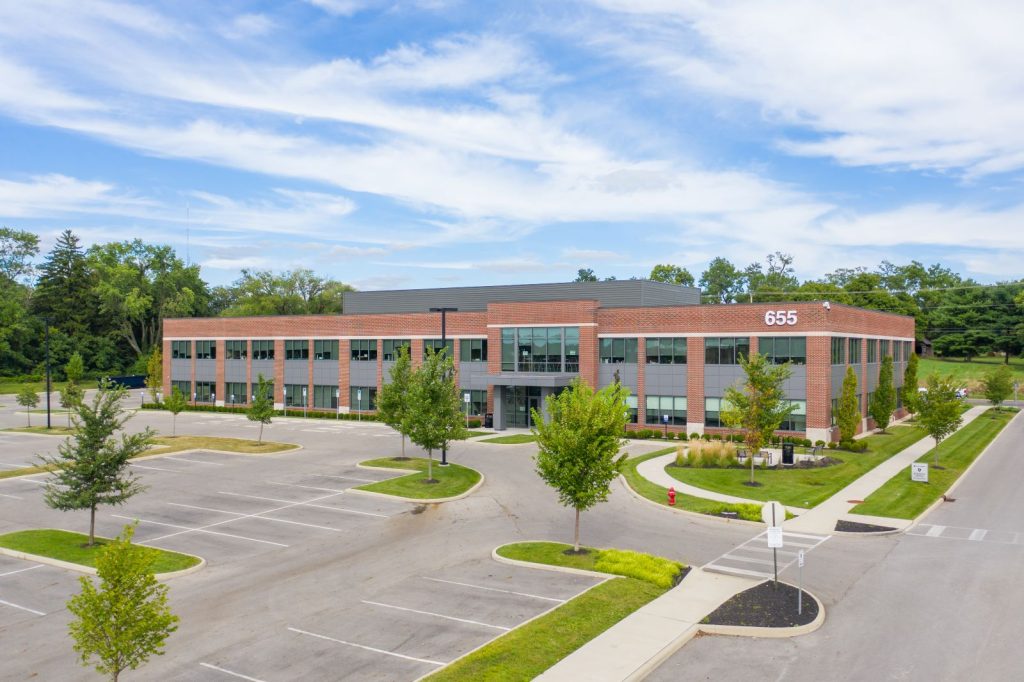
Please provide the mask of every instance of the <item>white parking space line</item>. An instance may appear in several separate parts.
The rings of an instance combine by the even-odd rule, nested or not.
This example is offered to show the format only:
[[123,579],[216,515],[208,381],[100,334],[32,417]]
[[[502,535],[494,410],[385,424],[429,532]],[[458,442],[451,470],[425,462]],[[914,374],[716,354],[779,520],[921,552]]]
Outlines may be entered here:
[[129,463],[132,467],[145,470],[151,470],[167,472],[176,473],[180,473],[183,471],[179,469],[171,469],[149,466],[142,465],[133,463]]
[[267,481],[268,484],[298,488],[318,491],[338,493],[343,493],[347,491],[344,489],[339,489],[327,488],[294,484],[272,481]]
[[481,622],[432,612],[419,610],[395,605],[366,600],[362,600],[362,603],[375,606],[420,614],[444,619],[459,622],[505,631],[510,631],[511,628]]
[[928,531],[925,535],[928,537],[934,537],[938,536],[942,534],[946,527],[939,525],[933,525]]
[[200,662],[199,665],[208,669],[214,670],[236,678],[246,680],[250,682],[265,682],[257,678],[232,671],[215,665],[203,662]]
[[235,515],[235,516],[277,522],[302,526],[335,532],[342,532],[341,529],[330,527],[264,516],[260,513],[254,514],[249,514],[231,511],[185,504],[179,503],[166,503],[172,506],[180,507],[204,511]]
[[968,539],[971,541],[982,541],[988,532],[986,529],[974,529],[971,533]]
[[36,565],[11,571],[4,573],[0,573],[0,578],[11,575],[35,569],[42,568],[43,564]]
[[21,610],[40,616],[46,616],[46,613],[22,606],[9,602],[0,599],[0,605],[8,606],[17,609]]
[[440,583],[455,585],[484,591],[488,591],[508,594],[559,603],[565,603],[566,600],[549,597],[527,593],[491,587],[477,585],[425,576],[421,576],[422,579]]
[[18,496],[1,493],[0,492],[0,497],[8,498],[18,500],[20,500],[24,498],[22,498]]
[[[331,511],[384,518],[388,518],[388,515],[378,513],[324,505],[312,503],[297,503],[297,506],[301,506],[306,507]],[[290,500],[250,495],[221,491],[217,492],[220,494],[245,498],[286,503],[293,502]]]
[[341,475],[319,474],[314,474],[315,476],[322,477],[345,480],[350,480],[359,482],[370,483],[376,483],[381,481],[372,479],[368,479]]
[[445,663],[433,660],[414,657],[364,645],[354,643],[311,632],[291,627],[286,628],[292,632],[361,649],[416,662],[424,663],[439,666],[447,665]]
[[173,461],[179,461],[191,463],[208,465],[215,466],[224,466],[224,463],[211,462],[207,461],[199,460],[189,459],[182,457],[166,457],[162,459]]
[[136,542],[136,544],[146,545],[175,536],[181,535],[187,532],[200,532],[206,534],[228,537],[287,548],[289,545],[281,543],[254,538],[233,534],[208,530],[204,527],[195,528],[134,517],[118,515],[110,515],[115,518],[132,521],[137,520],[142,523],[178,529],[183,529],[182,532],[169,534],[149,540]]

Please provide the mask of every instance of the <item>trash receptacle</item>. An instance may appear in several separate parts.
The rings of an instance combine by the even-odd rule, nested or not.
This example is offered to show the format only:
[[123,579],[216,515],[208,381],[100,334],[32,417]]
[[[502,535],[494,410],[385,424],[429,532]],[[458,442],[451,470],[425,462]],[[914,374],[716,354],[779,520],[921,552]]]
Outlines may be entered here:
[[794,465],[794,445],[791,443],[783,443],[782,448],[782,465]]
[[483,426],[486,428],[493,428],[493,413],[486,413],[484,418],[484,422]]

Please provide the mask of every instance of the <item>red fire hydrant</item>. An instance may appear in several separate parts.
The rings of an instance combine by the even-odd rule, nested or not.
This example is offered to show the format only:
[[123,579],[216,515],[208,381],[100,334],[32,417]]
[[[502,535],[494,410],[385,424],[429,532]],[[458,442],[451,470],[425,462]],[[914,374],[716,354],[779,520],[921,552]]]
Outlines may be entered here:
[[673,486],[668,489],[668,503],[671,507],[675,505],[676,497],[676,492]]

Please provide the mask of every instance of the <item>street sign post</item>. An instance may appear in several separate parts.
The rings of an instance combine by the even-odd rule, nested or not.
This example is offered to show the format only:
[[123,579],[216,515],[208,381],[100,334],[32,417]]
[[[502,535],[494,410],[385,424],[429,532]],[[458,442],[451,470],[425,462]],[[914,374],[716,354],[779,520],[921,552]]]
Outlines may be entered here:
[[798,552],[798,566],[799,570],[798,589],[798,615],[802,615],[802,570],[805,560],[805,554],[803,549]]
[[766,503],[762,508],[762,520],[768,525],[767,534],[768,547],[772,550],[773,555],[774,577],[774,583],[776,590],[778,583],[778,575],[777,550],[784,547],[781,523],[785,518],[785,509],[781,503],[777,501],[771,501]]
[[664,426],[664,436],[667,440],[667,427],[669,423],[670,419],[670,415],[666,414],[662,416],[662,422]]
[[928,483],[929,479],[929,473],[928,464],[923,462],[916,462],[911,464],[911,480],[914,482],[921,482]]
[[463,398],[464,403],[466,412],[466,428],[469,429],[469,416],[470,408],[471,396],[470,392],[465,392]]
[[361,409],[362,411],[361,402],[361,398],[362,390],[357,388],[357,408],[359,411],[357,414],[357,421],[361,421]]

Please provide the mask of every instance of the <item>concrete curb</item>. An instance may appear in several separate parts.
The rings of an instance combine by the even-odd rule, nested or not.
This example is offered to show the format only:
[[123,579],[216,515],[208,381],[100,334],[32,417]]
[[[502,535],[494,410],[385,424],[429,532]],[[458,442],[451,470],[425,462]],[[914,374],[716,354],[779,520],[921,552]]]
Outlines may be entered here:
[[[477,483],[467,490],[459,495],[442,498],[412,498],[366,490],[362,490],[358,487],[349,488],[346,492],[349,492],[395,500],[404,501],[412,503],[429,504],[449,502],[460,500],[469,496],[482,486],[486,479],[483,473],[466,466],[481,476]],[[400,472],[404,475],[418,473],[414,470],[367,466],[358,463],[355,467],[365,469],[392,472]]]
[[658,508],[679,514],[684,514],[698,518],[705,519],[710,519],[721,522],[728,523],[737,523],[764,528],[764,524],[739,518],[733,519],[696,512],[660,504],[645,497],[633,489],[629,484],[624,475],[620,474],[619,477],[623,485],[634,497],[643,502]]
[[499,563],[571,574],[600,578],[604,581],[622,577],[616,575],[583,569],[545,564],[521,560],[507,558],[498,554],[498,550],[502,547],[510,545],[528,543],[553,542],[545,540],[524,540],[511,543],[507,543],[498,546],[493,549],[491,555],[492,559]]
[[[91,575],[97,575],[97,569],[77,563],[60,560],[44,556],[27,553],[0,547],[0,555],[52,566],[64,569]],[[203,557],[182,552],[174,552],[198,559],[199,563],[187,568],[171,572],[155,574],[157,580],[166,580],[194,573],[205,567],[207,563]],[[43,530],[63,530],[61,529],[39,529]],[[152,549],[164,549],[154,547]]]
[[[700,631],[709,634],[763,638],[782,638],[793,637],[811,633],[817,630],[825,623],[825,609],[823,603],[813,594],[804,589],[804,593],[814,599],[818,607],[818,614],[812,622],[804,625],[791,627],[764,627],[700,624],[696,626]],[[782,583],[794,587],[790,583]]]

